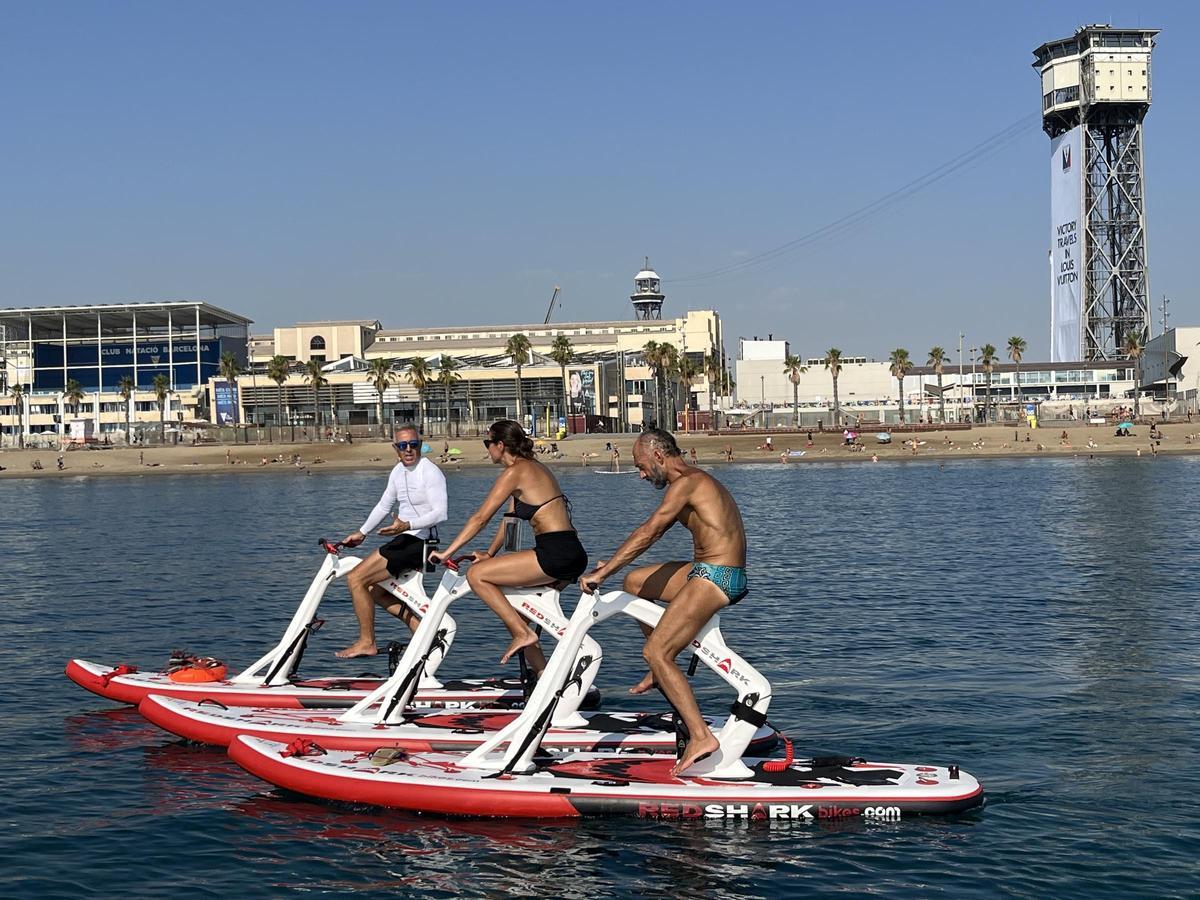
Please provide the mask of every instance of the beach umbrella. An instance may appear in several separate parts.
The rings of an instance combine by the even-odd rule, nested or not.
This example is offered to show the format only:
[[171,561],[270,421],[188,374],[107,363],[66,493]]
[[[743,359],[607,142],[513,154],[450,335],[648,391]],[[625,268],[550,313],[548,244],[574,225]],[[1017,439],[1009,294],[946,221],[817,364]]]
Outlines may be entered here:
[[1132,422],[1122,422],[1117,426],[1118,428],[1131,429],[1135,426]]
[[455,447],[456,448],[451,448],[448,452],[449,455],[454,456],[461,455],[463,451],[459,448]]

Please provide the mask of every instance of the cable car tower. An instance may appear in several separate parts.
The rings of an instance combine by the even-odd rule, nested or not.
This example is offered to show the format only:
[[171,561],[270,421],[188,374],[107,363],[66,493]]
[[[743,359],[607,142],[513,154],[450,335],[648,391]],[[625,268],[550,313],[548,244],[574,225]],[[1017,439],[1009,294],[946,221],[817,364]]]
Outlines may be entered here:
[[665,295],[661,293],[659,275],[651,267],[646,256],[643,269],[635,275],[635,291],[630,298],[634,306],[635,318],[639,320],[660,320]]
[[1125,337],[1133,332],[1144,342],[1149,338],[1150,315],[1147,273],[1143,123],[1151,102],[1150,61],[1157,29],[1121,29],[1103,25],[1084,25],[1070,37],[1049,42],[1036,49],[1034,67],[1041,75],[1043,128],[1051,140],[1052,219],[1051,240],[1051,361],[1123,359]]

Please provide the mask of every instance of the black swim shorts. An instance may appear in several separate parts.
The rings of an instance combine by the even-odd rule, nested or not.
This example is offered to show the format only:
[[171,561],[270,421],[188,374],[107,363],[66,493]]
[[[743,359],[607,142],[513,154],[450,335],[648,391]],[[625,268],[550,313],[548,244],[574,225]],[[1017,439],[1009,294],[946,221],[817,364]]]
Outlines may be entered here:
[[379,552],[387,562],[387,571],[394,577],[398,577],[404,572],[421,569],[424,564],[424,549],[427,543],[422,539],[410,534],[401,534],[386,544],[379,548]]
[[547,575],[557,580],[571,582],[575,581],[586,571],[588,556],[575,531],[548,532],[536,535],[534,552],[540,568]]

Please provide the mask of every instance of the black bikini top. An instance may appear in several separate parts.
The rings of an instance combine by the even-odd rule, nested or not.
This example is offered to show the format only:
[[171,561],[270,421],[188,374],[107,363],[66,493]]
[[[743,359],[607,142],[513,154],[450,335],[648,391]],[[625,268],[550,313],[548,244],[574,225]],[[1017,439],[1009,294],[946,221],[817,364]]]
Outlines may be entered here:
[[513,508],[510,514],[515,517],[522,520],[530,521],[537,512],[543,507],[556,500],[561,499],[568,505],[568,514],[570,505],[568,498],[561,493],[543,502],[535,505],[526,503],[513,497]]

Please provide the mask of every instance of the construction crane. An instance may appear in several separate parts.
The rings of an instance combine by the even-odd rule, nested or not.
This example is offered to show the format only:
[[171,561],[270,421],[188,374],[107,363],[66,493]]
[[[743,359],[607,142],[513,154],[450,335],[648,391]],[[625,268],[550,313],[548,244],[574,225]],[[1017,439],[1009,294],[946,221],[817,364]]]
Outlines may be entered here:
[[553,313],[556,301],[560,291],[560,287],[556,285],[553,292],[543,324],[549,324]]

